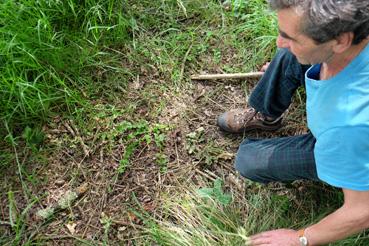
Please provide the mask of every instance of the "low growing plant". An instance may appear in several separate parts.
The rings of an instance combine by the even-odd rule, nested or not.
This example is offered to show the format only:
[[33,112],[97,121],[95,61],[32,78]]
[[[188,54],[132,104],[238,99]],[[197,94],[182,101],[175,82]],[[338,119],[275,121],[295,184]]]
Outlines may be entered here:
[[162,153],[163,149],[165,145],[166,133],[171,127],[161,124],[157,124],[151,125],[148,122],[144,121],[134,123],[126,121],[117,126],[117,133],[123,134],[123,140],[126,146],[124,152],[123,157],[120,161],[118,172],[120,174],[124,173],[129,165],[130,159],[137,149],[144,144],[147,145],[154,143],[159,152],[157,155],[157,161],[163,171],[166,159]]

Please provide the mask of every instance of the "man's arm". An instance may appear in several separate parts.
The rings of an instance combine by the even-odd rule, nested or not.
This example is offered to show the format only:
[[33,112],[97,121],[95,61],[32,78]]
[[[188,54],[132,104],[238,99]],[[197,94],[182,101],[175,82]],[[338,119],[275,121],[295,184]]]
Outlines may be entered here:
[[369,227],[369,191],[356,191],[345,189],[343,189],[344,197],[344,202],[343,206],[320,221],[320,222],[309,227],[305,230],[305,234],[309,241],[309,245],[320,245],[339,240],[361,231]]
[[[345,189],[343,189],[344,195],[344,202],[343,206],[317,223],[309,227],[305,231],[305,235],[308,239],[309,245],[313,246],[325,244],[342,239],[359,232],[369,227],[369,191],[356,191]],[[278,230],[270,231],[258,234],[251,237],[251,245],[256,246],[256,245],[263,246],[278,246],[282,245],[287,246],[299,246],[300,244],[298,240],[298,234],[295,230],[282,229]]]

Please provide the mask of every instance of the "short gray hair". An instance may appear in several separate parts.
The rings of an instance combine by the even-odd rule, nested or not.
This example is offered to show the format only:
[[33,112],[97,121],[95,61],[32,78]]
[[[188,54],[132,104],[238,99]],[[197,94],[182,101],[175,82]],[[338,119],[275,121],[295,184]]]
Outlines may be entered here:
[[353,40],[353,44],[358,44],[363,40],[369,36],[369,0],[269,0],[270,7],[274,10],[279,10],[289,8],[296,8],[298,12],[302,12],[303,18],[301,29],[304,34],[311,38],[317,43],[323,43],[331,40],[337,38],[340,34],[348,32],[353,32],[354,36]]

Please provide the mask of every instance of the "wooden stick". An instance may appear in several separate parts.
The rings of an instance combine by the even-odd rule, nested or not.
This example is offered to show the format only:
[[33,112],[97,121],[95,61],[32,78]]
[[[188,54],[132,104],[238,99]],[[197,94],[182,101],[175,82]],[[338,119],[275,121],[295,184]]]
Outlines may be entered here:
[[263,72],[251,72],[249,73],[242,73],[224,74],[213,74],[195,75],[191,76],[191,79],[194,80],[207,80],[226,79],[234,79],[253,78],[259,78],[265,73]]

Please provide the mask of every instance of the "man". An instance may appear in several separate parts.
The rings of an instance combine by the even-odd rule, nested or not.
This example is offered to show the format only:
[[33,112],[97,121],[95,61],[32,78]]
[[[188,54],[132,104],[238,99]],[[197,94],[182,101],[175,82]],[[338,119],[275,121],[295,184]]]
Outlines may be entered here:
[[305,85],[307,97],[306,105],[308,126],[311,132],[304,135],[281,138],[258,140],[246,140],[241,144],[235,160],[235,168],[245,177],[258,182],[267,183],[273,181],[290,181],[298,179],[320,180],[333,186],[342,188],[344,196],[344,204],[340,208],[317,223],[299,231],[288,229],[282,229],[259,233],[251,237],[251,245],[277,246],[322,245],[348,237],[369,227],[369,44],[369,0],[269,0],[270,5],[277,13],[279,28],[277,45],[280,49],[249,98],[249,108],[233,110],[225,113],[218,118],[218,124],[223,130],[231,132],[242,132],[253,129],[275,130],[281,126],[281,117],[290,104],[293,93],[301,85]]

